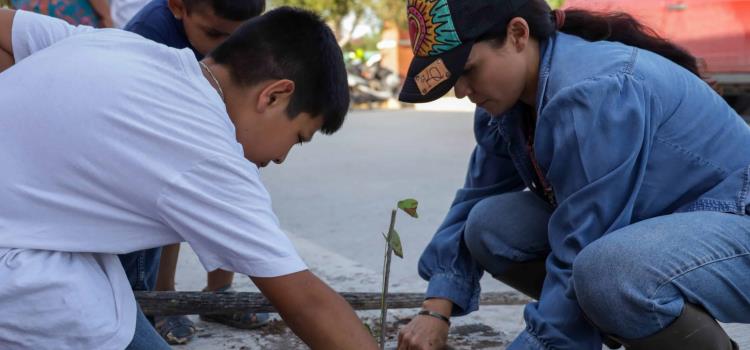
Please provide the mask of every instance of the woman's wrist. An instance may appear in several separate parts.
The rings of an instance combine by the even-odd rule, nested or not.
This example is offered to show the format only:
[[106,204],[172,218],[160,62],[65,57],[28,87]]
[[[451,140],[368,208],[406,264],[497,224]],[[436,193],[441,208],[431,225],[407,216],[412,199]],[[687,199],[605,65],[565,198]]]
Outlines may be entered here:
[[418,315],[422,316],[426,316],[438,319],[444,322],[449,326],[451,325],[450,319],[445,315],[437,312],[425,309],[423,309],[418,312]]
[[446,299],[438,298],[431,298],[425,300],[422,305],[422,309],[435,312],[444,316],[448,319],[450,317],[452,312],[453,304],[450,300]]

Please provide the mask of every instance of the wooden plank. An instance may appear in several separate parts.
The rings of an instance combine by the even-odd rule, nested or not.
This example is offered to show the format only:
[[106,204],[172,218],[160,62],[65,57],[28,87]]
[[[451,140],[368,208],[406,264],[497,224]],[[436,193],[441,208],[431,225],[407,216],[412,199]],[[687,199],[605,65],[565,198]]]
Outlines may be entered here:
[[[257,312],[275,312],[274,308],[261,293],[241,292],[145,292],[135,292],[136,298],[145,314],[150,315],[180,315],[203,314],[225,314],[244,311]],[[481,305],[524,305],[531,300],[525,296],[514,291],[486,293],[481,295],[480,301]],[[339,293],[356,310],[375,310],[380,309],[380,293]],[[424,300],[424,293],[390,293],[388,300],[388,309],[419,308]]]

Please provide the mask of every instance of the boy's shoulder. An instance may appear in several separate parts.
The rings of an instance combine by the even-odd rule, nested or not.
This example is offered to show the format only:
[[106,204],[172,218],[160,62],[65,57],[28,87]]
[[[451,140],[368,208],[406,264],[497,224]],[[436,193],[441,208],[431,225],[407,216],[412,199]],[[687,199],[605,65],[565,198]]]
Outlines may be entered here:
[[136,14],[124,28],[127,31],[136,33],[146,38],[168,46],[180,49],[191,47],[184,30],[182,22],[175,18],[167,4],[167,0],[152,0],[142,9]]

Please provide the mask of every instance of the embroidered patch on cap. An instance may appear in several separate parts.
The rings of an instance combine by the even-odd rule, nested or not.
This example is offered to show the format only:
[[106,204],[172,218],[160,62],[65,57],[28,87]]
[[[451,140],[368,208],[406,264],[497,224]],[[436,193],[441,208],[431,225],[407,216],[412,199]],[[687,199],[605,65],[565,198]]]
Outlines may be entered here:
[[422,95],[426,95],[438,85],[450,77],[450,73],[446,67],[442,59],[438,59],[432,63],[415,76],[414,79]]
[[448,5],[447,0],[408,0],[407,13],[411,43],[414,54],[421,57],[434,56],[452,49],[460,45],[461,41],[456,31]]

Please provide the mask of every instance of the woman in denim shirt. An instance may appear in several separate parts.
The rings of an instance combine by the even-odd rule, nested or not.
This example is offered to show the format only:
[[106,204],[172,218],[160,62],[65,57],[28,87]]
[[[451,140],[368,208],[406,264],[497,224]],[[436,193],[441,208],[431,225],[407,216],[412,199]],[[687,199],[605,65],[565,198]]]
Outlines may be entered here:
[[735,346],[715,320],[750,324],[750,128],[698,75],[695,57],[659,37],[626,14],[596,14],[580,10],[554,11],[542,0],[463,1],[459,0],[409,0],[408,11],[414,56],[400,100],[415,103],[435,100],[454,86],[457,97],[468,97],[478,106],[475,117],[476,148],[472,154],[464,188],[459,190],[446,218],[420,259],[419,274],[429,282],[423,309],[399,334],[399,349],[432,349],[444,346],[450,318],[477,310],[483,271],[539,301],[525,307],[526,328],[508,349],[601,349],[602,341],[613,347],[624,344],[627,349],[731,349]]

